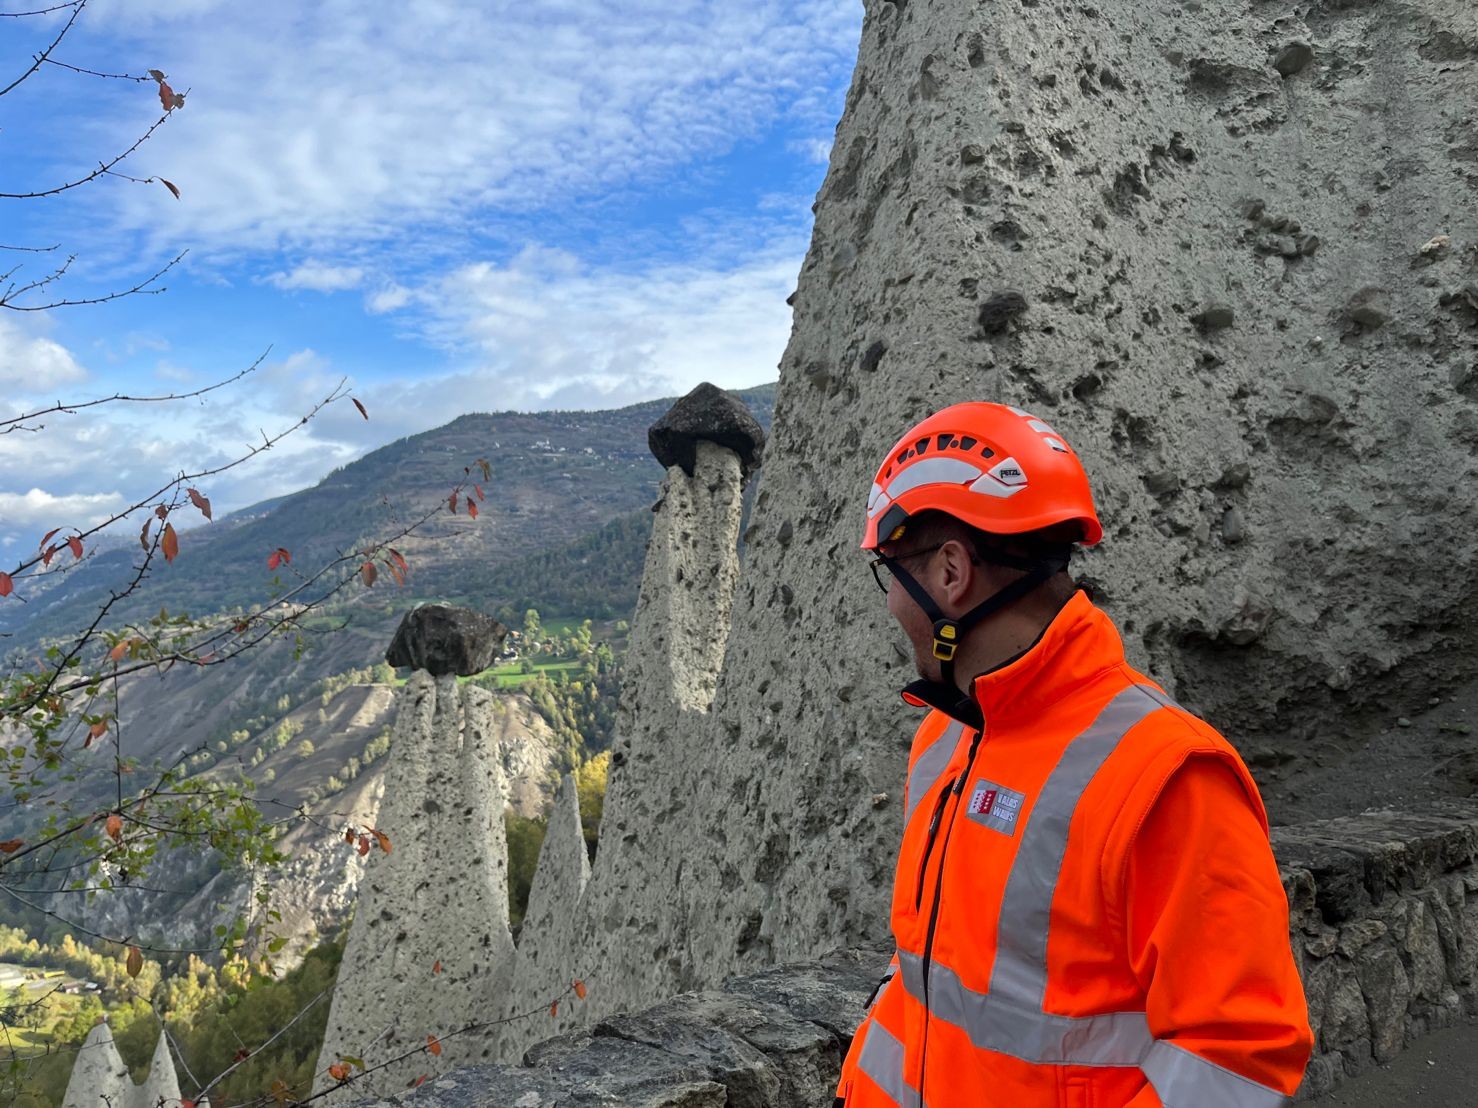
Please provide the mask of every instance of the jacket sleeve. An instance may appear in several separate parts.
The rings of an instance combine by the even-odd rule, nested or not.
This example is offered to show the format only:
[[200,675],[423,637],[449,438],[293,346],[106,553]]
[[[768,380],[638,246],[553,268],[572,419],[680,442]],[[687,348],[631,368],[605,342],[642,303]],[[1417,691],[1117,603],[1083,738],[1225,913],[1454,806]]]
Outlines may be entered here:
[[861,1102],[864,1097],[851,1095],[857,1083],[857,1074],[870,1024],[879,1008],[889,1000],[890,991],[901,986],[897,981],[899,962],[896,950],[884,975],[868,1001],[864,1015],[854,1034],[849,1048],[843,1062],[836,1092],[836,1105]]
[[1125,924],[1131,964],[1146,997],[1147,1020],[1155,1042],[1142,1067],[1150,1083],[1131,1103],[1131,1108],[1214,1106],[1218,1108],[1275,1108],[1298,1089],[1311,1053],[1312,1039],[1304,994],[1290,946],[1287,901],[1259,809],[1234,770],[1221,757],[1197,754],[1184,763],[1164,786],[1132,842],[1124,871]]

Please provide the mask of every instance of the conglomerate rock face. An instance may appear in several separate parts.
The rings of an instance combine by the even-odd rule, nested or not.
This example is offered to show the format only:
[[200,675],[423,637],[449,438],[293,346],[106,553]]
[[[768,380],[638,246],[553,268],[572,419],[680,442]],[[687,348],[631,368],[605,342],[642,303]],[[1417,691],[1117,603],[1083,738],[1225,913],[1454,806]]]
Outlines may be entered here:
[[[1086,3],[868,3],[861,50],[803,272],[723,670],[708,726],[686,740],[702,771],[684,779],[685,810],[664,826],[664,837],[683,857],[683,907],[653,904],[660,942],[683,952],[690,984],[715,982],[738,967],[885,937],[905,751],[914,718],[892,692],[911,674],[856,549],[866,488],[880,455],[911,422],[946,403],[983,397],[1019,405],[1045,418],[1079,450],[1091,472],[1108,537],[1079,567],[1098,582],[1135,658],[1240,742],[1259,732],[1297,736],[1375,696],[1421,697],[1473,667],[1478,426],[1478,322],[1463,292],[1478,276],[1478,17],[1465,2],[1295,3],[1212,0],[1197,5],[1121,0]],[[1299,68],[1287,51],[1302,42],[1311,54]]]

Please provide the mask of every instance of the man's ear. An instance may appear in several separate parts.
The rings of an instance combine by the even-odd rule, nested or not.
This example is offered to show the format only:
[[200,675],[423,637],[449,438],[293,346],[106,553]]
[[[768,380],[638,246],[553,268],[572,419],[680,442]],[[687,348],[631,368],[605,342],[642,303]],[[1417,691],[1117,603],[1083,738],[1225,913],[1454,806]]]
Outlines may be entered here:
[[948,540],[939,551],[940,561],[941,586],[946,602],[952,605],[959,605],[970,593],[981,567],[973,562],[972,556],[964,543],[959,540]]

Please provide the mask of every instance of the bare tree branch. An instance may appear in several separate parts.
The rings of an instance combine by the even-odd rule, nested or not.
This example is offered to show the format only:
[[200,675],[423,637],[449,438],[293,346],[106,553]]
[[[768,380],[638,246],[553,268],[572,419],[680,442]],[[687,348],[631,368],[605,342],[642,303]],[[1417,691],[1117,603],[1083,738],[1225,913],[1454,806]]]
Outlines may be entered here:
[[0,18],[21,18],[47,14],[76,6],[79,0],[67,0],[67,2],[58,4],[47,8],[37,10],[18,12],[0,12]]
[[79,187],[107,173],[134,152],[151,137],[154,132],[167,121],[171,113],[166,111],[128,148],[105,163],[100,163],[98,168],[82,177],[49,189],[24,193],[0,192],[0,199],[37,199],[55,195],[68,190]]
[[15,424],[37,419],[54,413],[75,414],[86,409],[117,402],[138,403],[157,403],[196,398],[228,386],[257,371],[271,351],[270,345],[253,363],[233,375],[196,390],[158,395],[140,396],[119,393],[86,401],[70,403],[59,402],[50,407],[36,410],[0,421],[0,434],[4,433]]
[[47,58],[45,63],[80,74],[102,78],[123,80],[135,82],[147,82],[154,79],[150,75],[138,76],[126,74],[114,74],[100,72],[79,67],[51,58]]
[[144,280],[127,289],[97,296],[77,299],[62,299],[41,304],[25,305],[14,303],[15,298],[51,283],[60,278],[75,259],[75,255],[69,257],[66,263],[47,277],[17,289],[8,289],[0,298],[0,307],[25,312],[45,311],[57,308],[100,304],[132,295],[153,295],[166,291],[166,288],[150,288],[152,284],[176,266],[189,251],[183,251],[166,265]]
[[[76,0],[75,6],[70,17],[52,43],[39,55],[34,56],[32,65],[22,74],[0,91],[0,98],[9,93],[36,72],[71,29],[85,7],[88,0]],[[44,13],[16,13],[20,15]],[[69,5],[60,5],[56,11]]]

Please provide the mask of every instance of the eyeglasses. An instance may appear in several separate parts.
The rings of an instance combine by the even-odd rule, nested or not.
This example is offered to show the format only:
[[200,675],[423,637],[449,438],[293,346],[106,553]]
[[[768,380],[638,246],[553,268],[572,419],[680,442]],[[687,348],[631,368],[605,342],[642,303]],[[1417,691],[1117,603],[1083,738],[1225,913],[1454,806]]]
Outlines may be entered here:
[[943,547],[946,543],[941,543],[892,557],[880,555],[869,563],[875,581],[882,592],[887,595],[893,575],[891,571],[891,566],[904,560],[935,552]]

